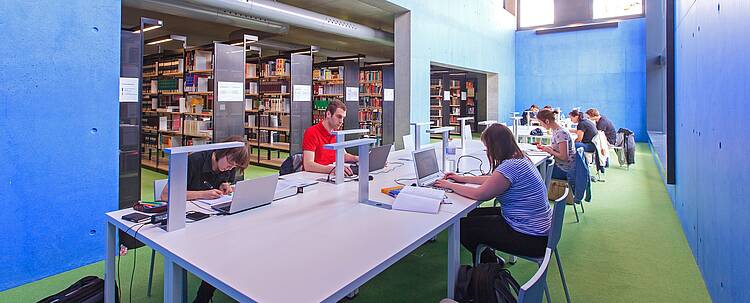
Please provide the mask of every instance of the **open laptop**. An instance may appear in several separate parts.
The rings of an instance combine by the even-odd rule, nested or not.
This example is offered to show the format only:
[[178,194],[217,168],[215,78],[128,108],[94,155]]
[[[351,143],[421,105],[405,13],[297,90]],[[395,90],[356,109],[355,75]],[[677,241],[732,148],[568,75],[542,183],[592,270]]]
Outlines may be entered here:
[[417,178],[417,185],[421,187],[431,187],[436,180],[442,179],[444,175],[439,167],[434,147],[422,149],[413,151],[412,154],[415,171]]
[[248,180],[237,182],[231,201],[210,206],[215,210],[225,214],[232,214],[270,204],[274,200],[275,190],[278,182],[279,174],[274,174],[269,176]]
[[[369,153],[369,172],[371,172],[382,169],[385,167],[392,145],[391,143],[387,145],[380,146],[371,149]],[[353,175],[359,175],[358,165],[351,165],[350,168],[352,169]]]

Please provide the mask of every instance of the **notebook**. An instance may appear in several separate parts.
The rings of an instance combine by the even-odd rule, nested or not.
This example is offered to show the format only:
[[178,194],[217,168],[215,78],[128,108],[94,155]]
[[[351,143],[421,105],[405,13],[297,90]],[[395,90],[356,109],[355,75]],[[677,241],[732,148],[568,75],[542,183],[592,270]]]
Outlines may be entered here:
[[429,188],[411,186],[407,186],[402,188],[396,198],[392,206],[392,209],[397,210],[417,212],[428,213],[435,214],[439,212],[440,205],[445,197],[445,191]]

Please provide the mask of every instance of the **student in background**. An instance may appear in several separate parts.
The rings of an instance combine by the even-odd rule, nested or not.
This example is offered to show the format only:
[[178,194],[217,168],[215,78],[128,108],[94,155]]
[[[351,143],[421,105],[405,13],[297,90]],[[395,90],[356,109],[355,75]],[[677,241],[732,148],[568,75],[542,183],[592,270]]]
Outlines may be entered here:
[[522,116],[521,123],[521,125],[530,125],[531,121],[536,119],[536,115],[539,110],[538,106],[534,104],[532,104],[529,109],[525,110]]
[[594,122],[590,120],[585,118],[582,113],[575,109],[569,113],[570,118],[572,122],[577,124],[575,132],[576,132],[577,136],[575,144],[575,148],[583,147],[585,152],[595,152],[596,148],[592,141],[594,137],[598,132],[596,126]]
[[597,130],[603,131],[606,137],[609,144],[613,146],[616,144],[616,129],[613,123],[605,116],[601,116],[598,110],[594,108],[589,108],[586,112],[590,120],[595,121]]
[[[460,237],[462,245],[474,255],[478,244],[486,244],[495,249],[515,255],[539,257],[544,256],[552,213],[547,197],[546,187],[538,171],[531,161],[524,155],[516,143],[510,128],[500,124],[493,124],[482,133],[481,140],[486,148],[486,154],[494,170],[490,176],[463,176],[448,172],[445,178],[436,182],[434,186],[450,189],[462,196],[481,201],[496,198],[500,201],[502,207],[483,207],[472,210],[460,223]],[[481,256],[481,263],[496,262],[496,258],[491,251],[487,250]],[[480,184],[478,187],[463,185],[458,183]]]
[[[191,153],[188,157],[187,180],[187,200],[204,199],[214,199],[234,192],[231,184],[235,183],[235,178],[238,172],[245,169],[249,165],[250,157],[247,146],[227,149],[213,150]],[[215,287],[204,281],[202,281],[195,299],[193,303],[205,303],[210,301],[216,289]],[[225,139],[221,142],[246,142],[241,136],[234,136]],[[165,187],[161,195],[161,200],[167,200],[168,189]]]
[[[336,161],[335,151],[323,148],[324,144],[336,143],[336,138],[331,132],[342,128],[344,120],[346,116],[346,107],[344,103],[338,100],[329,101],[325,114],[325,118],[319,123],[310,127],[305,131],[302,144],[303,154],[303,167],[305,171],[328,174],[332,173],[333,168],[331,165]],[[345,162],[358,162],[358,157],[345,152]],[[346,175],[351,175],[353,171],[346,165],[344,171]]]
[[[231,184],[235,183],[235,177],[240,169],[244,170],[249,164],[250,158],[247,147],[238,147],[229,149],[213,150],[191,153],[188,157],[187,180],[187,200],[206,199],[213,199],[218,198],[222,195],[230,194],[233,190]],[[239,136],[232,136],[221,142],[246,142],[243,138]],[[168,190],[165,186],[160,196],[161,200],[166,201],[168,197]]]
[[548,109],[543,109],[537,114],[537,118],[545,129],[552,130],[551,144],[539,147],[544,151],[552,155],[555,159],[555,166],[552,173],[552,178],[562,180],[567,180],[567,175],[574,170],[575,149],[573,141],[568,130],[560,126],[556,121],[555,112]]

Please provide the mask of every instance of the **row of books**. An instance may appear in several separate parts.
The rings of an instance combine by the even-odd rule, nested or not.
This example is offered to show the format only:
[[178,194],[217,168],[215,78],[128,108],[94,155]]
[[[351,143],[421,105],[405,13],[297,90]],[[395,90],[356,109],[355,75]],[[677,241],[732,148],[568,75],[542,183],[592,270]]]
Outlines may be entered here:
[[172,60],[164,62],[157,62],[157,71],[159,75],[167,73],[169,74],[182,73],[184,69],[184,59],[180,58],[178,59]]
[[382,83],[361,83],[360,86],[359,90],[361,94],[365,94],[378,95],[382,94],[383,86],[382,88]]
[[245,87],[245,93],[248,94],[258,94],[259,91],[259,87],[258,82],[246,82]]
[[474,82],[472,81],[466,81],[466,85],[467,97],[474,97],[475,95],[475,89]]
[[344,67],[343,66],[339,67],[325,67],[312,70],[313,76],[312,75],[313,80],[334,80],[343,79],[343,71]]
[[213,68],[212,61],[213,57],[211,51],[195,50],[191,50],[186,53],[187,67],[186,72],[195,71],[212,70]]
[[461,81],[459,80],[450,80],[450,89],[460,89],[461,85]]
[[261,64],[261,77],[274,76],[290,76],[290,61],[284,58],[280,58],[275,60],[271,60]]
[[288,93],[288,87],[286,83],[284,82],[280,82],[276,81],[278,82],[261,82],[260,86],[259,88],[261,92],[266,93]]
[[382,99],[378,97],[361,97],[359,103],[360,107],[376,107],[381,108],[382,106]]
[[339,94],[343,95],[344,91],[344,87],[343,85],[333,84],[318,84],[314,85],[313,90],[317,95],[326,94]]
[[212,132],[212,121],[206,118],[195,120],[184,120],[184,134],[196,136],[211,136]]
[[368,135],[372,137],[382,137],[383,134],[382,127],[379,126],[379,124],[373,124],[361,123],[360,127],[365,129],[369,129],[369,131]]
[[373,108],[364,108],[366,109],[361,109],[358,113],[358,117],[360,122],[369,121],[382,121],[382,113],[379,109]]
[[261,143],[265,143],[274,144],[282,141],[281,138],[283,137],[287,138],[289,137],[285,134],[281,132],[259,132],[258,135],[258,142]]
[[185,79],[184,84],[184,92],[208,92],[213,91],[213,82],[209,77],[201,75],[187,73],[184,78]]
[[260,103],[258,110],[272,111],[279,112],[284,112],[289,113],[290,111],[289,103],[283,98],[263,98]]
[[158,82],[157,83],[157,93],[183,93],[183,79],[179,78],[171,78],[167,79],[152,80],[152,89],[154,81]]
[[382,82],[382,71],[360,71],[360,82]]

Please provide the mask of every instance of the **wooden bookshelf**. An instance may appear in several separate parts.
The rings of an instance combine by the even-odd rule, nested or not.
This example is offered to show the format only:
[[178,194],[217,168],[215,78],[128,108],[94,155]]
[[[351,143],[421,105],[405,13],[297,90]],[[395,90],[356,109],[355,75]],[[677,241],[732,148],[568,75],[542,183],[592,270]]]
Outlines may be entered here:
[[[457,119],[463,117],[474,117],[474,120],[468,122],[473,131],[477,131],[476,90],[476,79],[467,77],[464,75],[452,75],[445,73],[433,73],[431,78],[430,89],[430,120],[435,122],[434,127],[449,126],[453,126],[453,130],[449,134],[460,134],[460,124]],[[434,138],[440,135],[433,135]]]
[[321,62],[313,65],[312,73],[313,93],[313,100],[311,116],[311,122],[313,126],[325,118],[325,110],[330,102],[336,100],[344,102],[345,85],[344,81],[345,71],[345,67],[343,62]]

